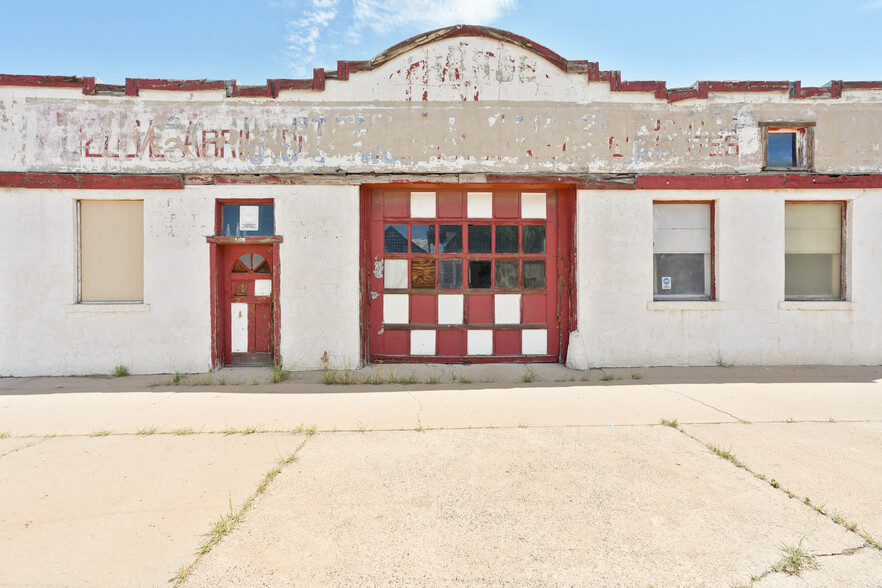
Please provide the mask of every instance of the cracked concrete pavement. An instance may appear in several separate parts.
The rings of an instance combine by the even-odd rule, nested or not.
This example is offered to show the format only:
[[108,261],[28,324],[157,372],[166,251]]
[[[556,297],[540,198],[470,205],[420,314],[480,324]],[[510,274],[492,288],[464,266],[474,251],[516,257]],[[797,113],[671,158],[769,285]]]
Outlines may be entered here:
[[[359,381],[375,372],[425,383],[324,386],[319,373],[302,373],[274,386],[262,370],[231,370],[187,380],[200,386],[171,386],[167,377],[0,379],[0,529],[0,586],[166,585],[189,569],[183,586],[288,585],[427,585],[882,586],[882,501],[876,491],[882,480],[882,369],[877,367],[723,368],[646,368],[627,370],[576,372],[557,365],[493,366],[412,366],[369,368],[355,372]],[[793,576],[774,570],[783,546],[801,543],[816,554],[819,567]],[[249,503],[241,521],[203,557],[197,554],[214,522]],[[300,451],[258,493],[258,484],[305,441]],[[709,451],[708,445],[728,451],[747,467],[740,468]],[[660,426],[660,419],[677,419],[679,428]],[[527,368],[535,374],[534,382],[524,383]]]

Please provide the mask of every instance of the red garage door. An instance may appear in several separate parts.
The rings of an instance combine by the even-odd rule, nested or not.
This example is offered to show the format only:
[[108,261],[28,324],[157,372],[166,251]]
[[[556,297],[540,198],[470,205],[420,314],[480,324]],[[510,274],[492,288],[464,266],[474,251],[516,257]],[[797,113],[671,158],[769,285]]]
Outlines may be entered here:
[[564,287],[568,256],[565,235],[559,222],[566,197],[553,190],[491,190],[479,191],[374,189],[369,196],[367,275],[368,358],[373,361],[560,361],[568,297]]

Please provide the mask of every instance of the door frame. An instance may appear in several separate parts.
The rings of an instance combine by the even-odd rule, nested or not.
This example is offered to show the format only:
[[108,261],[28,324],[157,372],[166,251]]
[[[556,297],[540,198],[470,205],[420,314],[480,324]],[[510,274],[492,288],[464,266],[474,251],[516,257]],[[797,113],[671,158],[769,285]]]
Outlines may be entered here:
[[272,292],[271,296],[273,328],[272,338],[273,360],[277,365],[282,365],[281,346],[280,278],[281,274],[280,245],[283,241],[282,236],[278,235],[259,237],[229,237],[221,236],[221,213],[223,204],[265,204],[274,203],[274,199],[216,199],[215,235],[207,236],[205,241],[209,244],[211,345],[210,358],[212,370],[223,369],[226,355],[225,328],[229,318],[224,316],[222,299],[224,288],[225,273],[221,266],[226,256],[226,248],[241,245],[270,245],[272,249]]
[[[554,191],[557,197],[557,292],[556,301],[559,324],[559,349],[556,360],[560,363],[566,362],[570,332],[578,328],[576,313],[576,275],[575,229],[576,217],[576,186],[570,183],[516,183],[456,184],[454,189],[465,191],[529,191],[533,190]],[[360,329],[362,356],[363,365],[371,364],[371,355],[369,338],[371,293],[370,288],[370,274],[373,270],[372,251],[371,247],[372,195],[375,190],[391,190],[438,191],[452,188],[451,184],[439,184],[431,182],[404,182],[393,184],[362,184],[360,192],[360,263],[361,321]],[[461,358],[446,359],[442,357],[420,357],[403,358],[395,361],[402,363],[426,362],[439,363],[461,363]],[[474,356],[468,358],[468,363],[495,363],[500,361],[492,356]]]

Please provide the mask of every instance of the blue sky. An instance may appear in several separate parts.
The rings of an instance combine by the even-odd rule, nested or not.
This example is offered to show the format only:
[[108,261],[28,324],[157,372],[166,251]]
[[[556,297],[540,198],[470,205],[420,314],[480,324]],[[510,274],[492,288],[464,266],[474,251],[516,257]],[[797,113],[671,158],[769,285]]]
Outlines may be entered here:
[[668,81],[668,87],[687,86],[698,80],[802,80],[804,85],[819,85],[831,80],[882,80],[882,0],[740,0],[736,2],[680,0],[582,1],[472,0],[126,0],[3,0],[0,12],[5,31],[0,37],[0,73],[95,76],[108,83],[122,83],[126,77],[237,79],[242,83],[261,84],[268,78],[311,77],[312,67],[335,68],[337,59],[367,60],[388,47],[418,33],[454,23],[483,24],[512,31],[544,45],[567,58],[599,61],[602,69],[620,69],[624,80],[658,79]]

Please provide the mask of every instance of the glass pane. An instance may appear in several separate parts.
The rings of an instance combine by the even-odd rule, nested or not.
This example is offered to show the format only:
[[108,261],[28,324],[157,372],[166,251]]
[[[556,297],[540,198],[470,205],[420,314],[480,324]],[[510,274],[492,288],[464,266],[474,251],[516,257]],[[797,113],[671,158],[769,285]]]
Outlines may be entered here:
[[797,167],[796,133],[774,133],[770,132],[768,135],[768,167]]
[[439,264],[439,287],[442,289],[458,289],[462,288],[462,260],[440,260]]
[[785,299],[840,299],[840,254],[785,254]]
[[496,288],[518,288],[518,261],[514,260],[496,260]]
[[435,288],[435,260],[431,259],[414,259],[411,265],[411,287],[417,289],[431,289]]
[[[232,272],[237,273],[247,273],[248,269],[243,263],[241,259],[238,259],[234,264]],[[248,255],[241,257],[247,259]]]
[[[274,235],[274,204],[223,204],[222,209],[221,235],[226,236],[269,236]],[[254,219],[247,215],[240,215],[240,207],[258,208],[257,223],[257,230],[243,230],[243,226],[252,228]]]
[[265,259],[265,258],[258,254],[253,254],[253,258],[251,266],[252,270],[253,269],[259,266]]
[[655,275],[654,294],[662,296],[668,295],[695,296],[705,296],[709,294],[705,287],[705,254],[655,254]]
[[238,260],[241,264],[247,270],[251,270],[253,267],[251,261],[251,254],[246,254],[241,256]]
[[440,243],[439,248],[440,253],[462,253],[462,225],[440,225],[439,230]]
[[468,263],[468,270],[469,274],[468,281],[468,287],[478,289],[491,288],[491,260],[470,260]]
[[468,225],[468,235],[469,243],[468,248],[471,253],[491,253],[491,229],[490,225]]
[[524,275],[524,288],[545,288],[545,260],[525,260],[523,269]]
[[411,252],[423,254],[435,252],[435,225],[411,225]]
[[496,236],[495,249],[496,253],[518,253],[518,226],[501,225],[496,227]]
[[[270,271],[270,267],[267,261],[263,261],[256,269],[256,273],[267,274],[271,273]],[[254,256],[257,257],[259,256]]]
[[407,253],[407,246],[408,242],[407,235],[407,225],[390,225],[386,224],[384,231],[384,251],[387,253]]
[[523,228],[523,253],[545,253],[546,249],[545,236],[545,225],[525,225]]

